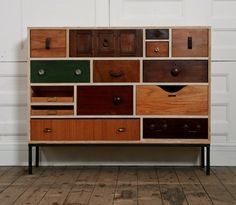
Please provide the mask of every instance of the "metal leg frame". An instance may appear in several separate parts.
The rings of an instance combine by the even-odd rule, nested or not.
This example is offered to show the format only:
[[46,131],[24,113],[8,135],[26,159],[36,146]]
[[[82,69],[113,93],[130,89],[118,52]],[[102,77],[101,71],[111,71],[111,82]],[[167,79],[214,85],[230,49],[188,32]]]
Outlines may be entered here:
[[36,145],[35,154],[35,167],[39,167],[39,146]]
[[32,174],[32,146],[30,143],[28,146],[28,173],[31,174]]
[[207,152],[206,150],[206,159],[207,157],[206,162],[206,174],[209,175],[210,175],[210,145],[207,145],[206,148]]
[[206,147],[202,146],[201,147],[201,167],[204,168],[205,166],[205,149],[204,148]]

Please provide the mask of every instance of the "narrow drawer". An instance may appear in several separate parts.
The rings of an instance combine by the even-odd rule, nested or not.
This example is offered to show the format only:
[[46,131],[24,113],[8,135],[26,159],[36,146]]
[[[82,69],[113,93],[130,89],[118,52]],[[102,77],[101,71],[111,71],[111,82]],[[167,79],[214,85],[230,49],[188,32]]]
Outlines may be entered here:
[[93,66],[93,78],[94,82],[139,82],[140,70],[140,61],[136,60],[95,60]]
[[66,30],[62,29],[32,29],[30,32],[30,56],[33,57],[66,57]]
[[169,29],[146,29],[146,39],[169,39]]
[[144,118],[143,121],[143,138],[147,139],[151,138],[158,139],[163,139],[161,138],[168,139],[208,139],[208,119],[178,118]]
[[140,115],[208,115],[208,85],[195,85],[177,86],[173,85],[169,86],[147,86],[137,86],[137,114]]
[[93,141],[91,140],[100,141],[115,141],[140,140],[140,124],[139,119],[75,119],[41,119],[35,119],[31,121],[31,140],[54,141]]
[[77,89],[77,114],[80,115],[132,115],[133,113],[133,86],[78,86]]
[[143,63],[143,81],[146,82],[208,82],[208,61],[204,60],[161,60],[157,61],[149,60],[144,60]]
[[146,42],[146,56],[149,57],[168,57],[169,55],[169,42],[161,41],[159,42]]
[[173,29],[172,32],[172,56],[175,57],[208,57],[208,29]]
[[86,60],[76,61],[72,60],[72,61],[67,60],[55,61],[48,61],[42,60],[44,61],[31,61],[31,83],[62,83],[83,82],[89,82],[90,80],[90,67],[89,69],[90,62]]
[[53,115],[57,116],[62,115],[74,115],[74,110],[73,106],[47,106],[41,105],[43,106],[31,106],[31,115],[34,116],[39,116],[43,115],[44,117],[44,115],[48,116]]

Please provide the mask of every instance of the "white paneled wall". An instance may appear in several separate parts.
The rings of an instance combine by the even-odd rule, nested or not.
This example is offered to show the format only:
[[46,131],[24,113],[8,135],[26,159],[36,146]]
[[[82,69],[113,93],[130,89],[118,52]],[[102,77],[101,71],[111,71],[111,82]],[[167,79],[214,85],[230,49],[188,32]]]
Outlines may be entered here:
[[[235,78],[236,74],[236,1],[232,0],[120,0],[39,0],[1,0],[0,13],[0,113],[0,165],[12,165],[27,164],[27,138],[26,134],[27,126],[26,122],[27,78],[27,51],[26,42],[28,26],[140,26],[207,25],[212,26],[212,140],[211,162],[215,165],[236,165],[236,125],[236,94],[235,90],[236,84]],[[177,148],[163,149],[153,147],[149,148],[96,147],[82,147],[78,148],[56,148],[50,149],[44,148],[41,153],[43,164],[138,164],[142,163],[151,164],[194,164],[198,162],[197,150]]]

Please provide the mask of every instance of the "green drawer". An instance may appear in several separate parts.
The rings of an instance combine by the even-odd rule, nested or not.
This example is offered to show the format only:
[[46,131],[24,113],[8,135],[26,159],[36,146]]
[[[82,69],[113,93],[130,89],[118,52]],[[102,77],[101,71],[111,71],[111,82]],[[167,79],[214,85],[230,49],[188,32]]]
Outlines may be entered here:
[[31,83],[63,83],[84,82],[89,82],[90,80],[90,62],[87,60],[50,60],[52,61],[46,60],[41,61],[35,60],[31,62]]

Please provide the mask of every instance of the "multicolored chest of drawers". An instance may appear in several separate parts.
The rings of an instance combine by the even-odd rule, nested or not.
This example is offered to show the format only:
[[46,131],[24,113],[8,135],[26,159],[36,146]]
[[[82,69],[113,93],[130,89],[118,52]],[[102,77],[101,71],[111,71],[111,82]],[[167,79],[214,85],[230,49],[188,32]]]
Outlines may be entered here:
[[202,165],[204,166],[204,148],[207,148],[207,161],[209,166],[210,125],[210,27],[176,27],[164,28],[158,27],[138,28],[29,28],[29,126],[29,169],[32,173],[32,147],[36,146],[36,162],[38,166],[38,154],[39,146],[49,145],[96,144],[135,144],[166,146],[170,145],[183,146],[201,146]]

